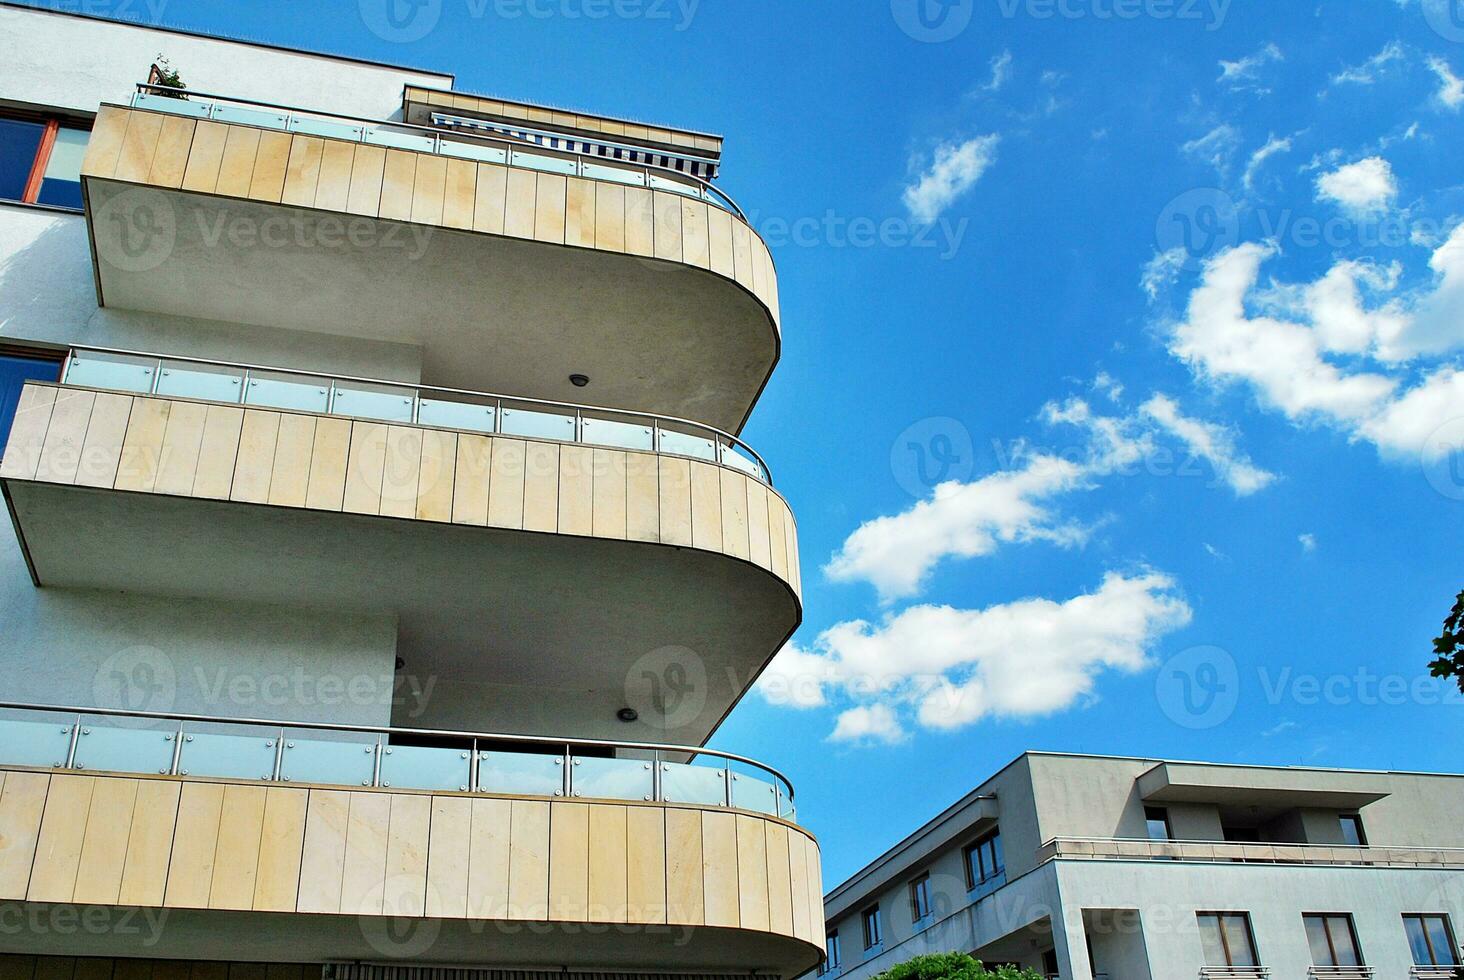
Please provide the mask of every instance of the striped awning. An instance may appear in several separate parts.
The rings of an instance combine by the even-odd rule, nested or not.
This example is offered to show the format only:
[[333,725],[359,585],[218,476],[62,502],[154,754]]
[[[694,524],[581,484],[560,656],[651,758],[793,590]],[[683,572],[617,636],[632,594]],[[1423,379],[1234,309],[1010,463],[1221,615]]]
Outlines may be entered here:
[[433,112],[432,126],[452,129],[483,131],[527,141],[551,149],[594,156],[637,164],[660,167],[692,175],[705,180],[712,180],[718,176],[718,163],[706,158],[654,151],[611,142],[600,141],[539,130],[519,128],[509,124],[482,119]]

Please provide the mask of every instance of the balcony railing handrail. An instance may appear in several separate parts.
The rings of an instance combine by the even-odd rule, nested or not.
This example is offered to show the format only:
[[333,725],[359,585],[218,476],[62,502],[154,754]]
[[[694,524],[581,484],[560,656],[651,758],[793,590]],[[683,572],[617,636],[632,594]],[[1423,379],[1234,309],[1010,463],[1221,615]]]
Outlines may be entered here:
[[[719,447],[717,463],[724,463],[720,449],[724,445],[741,449],[749,455],[760,470],[760,480],[770,487],[774,486],[771,471],[759,453],[741,439],[712,425],[674,416],[538,398],[325,372],[117,348],[75,344],[69,346],[61,374],[62,383],[66,382],[67,370],[76,355],[90,353],[155,360],[160,363],[185,363],[208,367],[269,374],[281,374],[330,382],[392,388],[415,392],[419,402],[423,394],[454,395],[500,403],[520,404],[573,412],[579,417],[584,413],[607,415],[652,424],[658,434],[662,424],[692,429],[711,437],[713,444]],[[653,439],[653,451],[664,454],[657,437]],[[161,372],[154,376],[154,394]],[[242,391],[239,404],[247,404]]]
[[[136,86],[137,94],[154,93],[187,101],[222,102],[282,112],[292,115],[299,114],[360,124],[410,130],[434,137],[440,153],[440,142],[445,130],[439,127],[425,126],[400,120],[374,119],[329,111],[255,100],[242,97],[187,90],[152,83],[138,82]],[[695,174],[648,163],[635,163],[633,169],[675,176],[677,180],[695,182],[703,199],[721,206],[747,224],[752,224],[744,211],[731,195]],[[547,147],[507,134],[464,134],[454,130],[446,130],[454,136],[467,136],[479,142],[503,144],[513,148],[526,147],[535,151],[573,159],[579,163],[608,165],[604,158]],[[596,139],[595,142],[630,150],[641,150],[634,146]],[[554,135],[530,126],[517,128]],[[626,167],[626,161],[613,161],[615,165]]]
[[1046,848],[1067,843],[1138,844],[1156,847],[1196,845],[1204,846],[1293,848],[1326,850],[1345,849],[1362,851],[1371,850],[1389,850],[1458,853],[1464,856],[1464,847],[1409,845],[1381,845],[1371,844],[1361,845],[1313,843],[1297,843],[1268,841],[1256,842],[1176,839],[1166,840],[1157,840],[1150,838],[1132,838],[1057,836],[1045,841],[1041,847]]
[[0,710],[44,712],[84,717],[93,716],[140,719],[190,724],[236,725],[285,730],[327,731],[336,733],[458,739],[480,742],[565,747],[567,757],[572,756],[574,748],[656,753],[658,761],[661,755],[711,756],[729,764],[736,763],[754,768],[777,780],[791,804],[794,799],[794,788],[790,779],[776,768],[744,756],[711,748],[662,743],[580,738],[566,738],[508,733],[490,733],[448,729],[430,729],[220,716],[173,712],[0,701]]

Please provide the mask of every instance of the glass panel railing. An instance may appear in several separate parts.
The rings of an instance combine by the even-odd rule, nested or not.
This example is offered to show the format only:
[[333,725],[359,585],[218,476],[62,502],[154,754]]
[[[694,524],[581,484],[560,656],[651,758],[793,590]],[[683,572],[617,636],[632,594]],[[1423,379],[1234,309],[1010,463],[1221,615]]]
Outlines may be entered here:
[[699,185],[674,179],[652,172],[649,176],[649,184],[653,189],[669,191],[686,196],[700,197]]
[[158,364],[156,359],[87,351],[71,353],[64,383],[79,386],[139,392],[151,391]]
[[282,113],[259,109],[249,108],[221,103],[215,103],[211,118],[217,121],[284,130],[289,117]]
[[496,411],[495,406],[423,399],[420,401],[418,421],[423,425],[490,433],[495,431]]
[[618,166],[585,161],[581,167],[581,174],[588,178],[608,181],[637,186],[645,186],[647,182],[647,176],[645,171],[622,166]]
[[658,450],[663,453],[682,455],[715,462],[718,457],[716,444],[712,439],[671,430],[663,427],[660,432]]
[[160,395],[168,395],[214,401],[237,403],[241,400],[244,371],[236,368],[179,362],[164,362],[160,374],[156,391]]
[[59,719],[52,721],[32,721],[4,718],[0,720],[0,762],[9,765],[43,768],[65,766],[70,748],[72,724]]
[[654,429],[650,424],[627,422],[608,419],[586,417],[582,419],[581,434],[581,441],[594,445],[635,450],[651,451],[654,447]]
[[247,385],[246,402],[251,405],[306,411],[323,414],[328,410],[330,382],[321,378],[315,378],[279,373],[252,371]]
[[433,136],[417,132],[375,127],[365,128],[363,141],[370,144],[402,149],[431,152],[436,150],[436,141]]
[[173,97],[155,93],[139,93],[134,100],[134,106],[145,109],[199,118],[208,118],[214,103]]
[[478,789],[485,793],[560,796],[564,791],[564,757],[559,755],[501,752],[480,752],[479,757]]
[[281,763],[281,778],[288,782],[340,785],[372,785],[375,766],[375,742],[339,741],[320,738],[304,738],[287,733]]
[[726,769],[700,765],[672,763],[662,763],[661,781],[663,801],[671,802],[721,806],[726,806]]
[[361,141],[364,127],[351,125],[344,122],[313,117],[294,115],[289,120],[289,131],[310,135],[354,141]]
[[415,397],[409,390],[387,386],[377,386],[337,383],[331,413],[385,421],[412,422]]
[[239,735],[196,732],[185,733],[179,765],[179,773],[183,775],[269,780],[273,778],[278,732],[261,731],[258,735]]
[[722,463],[729,467],[737,469],[760,481],[764,479],[762,466],[739,446],[723,444],[722,449]]
[[507,162],[507,150],[503,147],[444,137],[441,143],[442,154],[477,161],[498,163],[502,164]]
[[779,804],[777,789],[773,782],[762,780],[741,772],[733,772],[731,776],[731,787],[732,807],[778,816]]
[[654,797],[654,762],[642,760],[577,757],[572,760],[571,779],[572,796],[590,798],[651,801]]
[[511,162],[513,166],[538,170],[544,172],[574,175],[578,172],[578,163],[575,158],[552,156],[545,154],[513,150]]
[[164,774],[171,773],[177,730],[150,730],[92,725],[84,723],[78,740],[74,764],[75,768],[96,771],[104,771]]
[[797,823],[797,809],[793,800],[788,797],[786,792],[780,788],[778,795],[778,799],[779,809],[778,814],[780,817],[793,823]]
[[467,792],[470,784],[471,751],[457,749],[394,745],[382,749],[381,782],[382,787],[456,791]]
[[521,436],[530,438],[575,441],[576,420],[573,414],[567,414],[516,408],[505,408],[502,413],[501,434]]

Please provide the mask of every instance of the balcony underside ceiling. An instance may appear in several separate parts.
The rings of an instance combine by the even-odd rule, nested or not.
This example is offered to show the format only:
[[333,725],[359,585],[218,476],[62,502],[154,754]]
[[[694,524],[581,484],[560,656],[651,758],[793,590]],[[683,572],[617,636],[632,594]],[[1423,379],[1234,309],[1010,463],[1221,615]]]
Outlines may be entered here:
[[[302,330],[423,347],[423,383],[601,405],[696,419],[739,432],[779,357],[779,338],[768,310],[743,287],[711,272],[681,263],[466,231],[88,178],[86,184],[100,302],[107,307]],[[579,390],[567,380],[572,373],[588,375],[591,386]],[[125,250],[116,239],[119,229],[131,229]]]
[[1146,802],[1219,804],[1240,807],[1319,808],[1358,809],[1391,795],[1386,778],[1374,773],[1174,763],[1162,763],[1143,775],[1138,784],[1140,795]]
[[[816,966],[817,951],[812,945],[792,937],[738,929],[681,926],[458,920],[168,909],[115,909],[110,923],[131,923],[132,929],[30,931],[0,939],[0,950],[43,955],[92,956],[133,956],[151,959],[254,960],[261,962],[398,962],[405,966],[429,964],[625,970],[662,974],[722,971],[791,977]],[[15,921],[27,921],[27,903],[3,902],[0,913]],[[85,922],[86,907],[46,903],[48,914],[68,908]]]
[[[36,577],[43,588],[80,587],[290,605],[308,596],[311,607],[395,612],[399,617],[399,653],[417,679],[435,678],[441,700],[457,701],[463,714],[451,727],[479,726],[524,733],[701,744],[797,625],[802,612],[790,588],[773,574],[745,561],[691,548],[103,490],[11,480],[4,487]],[[641,721],[626,725],[615,716],[644,686],[643,670],[663,671],[673,661],[690,669],[689,698],[669,707],[669,727],[641,703]],[[482,696],[447,695],[457,685]]]

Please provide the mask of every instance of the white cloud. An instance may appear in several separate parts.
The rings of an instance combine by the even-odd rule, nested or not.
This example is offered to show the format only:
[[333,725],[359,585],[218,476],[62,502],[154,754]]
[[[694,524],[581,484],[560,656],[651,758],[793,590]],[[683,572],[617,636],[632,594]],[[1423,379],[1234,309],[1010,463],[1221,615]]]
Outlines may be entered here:
[[[1171,329],[1170,352],[1189,364],[1198,376],[1217,383],[1242,382],[1252,386],[1264,405],[1280,410],[1290,421],[1328,424],[1355,439],[1368,440],[1387,456],[1415,455],[1426,450],[1429,437],[1444,422],[1464,416],[1464,369],[1448,364],[1435,366],[1409,387],[1409,377],[1348,362],[1345,368],[1327,358],[1335,349],[1356,348],[1360,337],[1372,334],[1376,360],[1385,369],[1407,349],[1457,347],[1464,344],[1464,230],[1458,229],[1434,255],[1431,266],[1440,278],[1433,289],[1406,295],[1360,325],[1347,323],[1345,314],[1367,316],[1359,301],[1350,312],[1351,298],[1319,300],[1316,285],[1293,291],[1306,298],[1287,309],[1252,315],[1246,304],[1256,288],[1262,264],[1274,254],[1274,247],[1250,243],[1225,251],[1207,263],[1199,286],[1191,293],[1186,318]],[[1425,321],[1424,314],[1439,319],[1448,308],[1456,311],[1441,328]],[[1343,274],[1356,274],[1357,265],[1344,265]]]
[[1377,215],[1387,210],[1397,197],[1398,191],[1396,180],[1389,162],[1381,157],[1370,157],[1322,175],[1317,181],[1318,200],[1334,202],[1355,217],[1363,218]]
[[1047,455],[1029,454],[1022,459],[1020,468],[995,473],[968,483],[948,482],[936,487],[933,495],[900,514],[873,519],[856,528],[824,570],[835,581],[867,580],[875,585],[885,602],[917,593],[928,573],[946,557],[967,558],[990,554],[1002,543],[1043,540],[1070,546],[1083,541],[1083,530],[1061,523],[1045,504],[1053,497],[1087,486],[1086,470],[1078,464]]
[[1404,60],[1407,52],[1399,42],[1393,41],[1386,45],[1378,53],[1359,65],[1350,67],[1333,76],[1331,80],[1333,85],[1349,84],[1372,85],[1393,65]]
[[1249,160],[1243,176],[1243,185],[1247,191],[1253,189],[1256,176],[1260,168],[1268,159],[1279,154],[1290,152],[1293,147],[1292,138],[1278,138],[1273,135],[1269,138],[1267,143],[1253,153]]
[[1240,141],[1240,131],[1230,124],[1223,124],[1216,127],[1206,134],[1182,145],[1180,149],[1184,155],[1196,161],[1213,167],[1222,179],[1229,175],[1232,160]]
[[1010,50],[1005,50],[990,60],[990,77],[988,82],[981,86],[982,91],[993,93],[1002,89],[1010,78],[1013,56]]
[[1456,113],[1464,103],[1464,80],[1454,74],[1448,62],[1438,56],[1432,56],[1427,61],[1428,67],[1439,79],[1440,86],[1435,95],[1435,100],[1442,106]]
[[897,744],[906,740],[908,736],[892,708],[885,704],[874,704],[845,710],[838,717],[835,728],[829,737],[831,741],[870,743]]
[[1090,384],[1091,390],[1103,394],[1111,401],[1116,403],[1121,400],[1125,387],[1122,383],[1105,371],[1099,371]]
[[1304,533],[1298,536],[1298,540],[1304,552],[1310,553],[1315,551],[1317,547],[1317,541],[1315,535],[1308,533]]
[[1253,54],[1234,61],[1220,61],[1221,72],[1218,81],[1236,90],[1251,90],[1263,94],[1268,94],[1270,90],[1259,85],[1260,70],[1269,63],[1285,61],[1281,50],[1274,42],[1266,45]]
[[1211,463],[1220,477],[1241,497],[1253,494],[1274,482],[1275,475],[1257,467],[1237,448],[1235,434],[1227,428],[1183,415],[1174,401],[1166,395],[1156,393],[1140,409],[1142,414],[1179,439],[1192,454]]
[[926,605],[908,608],[877,623],[855,621],[838,624],[818,636],[809,682],[855,705],[839,715],[833,739],[893,741],[906,737],[902,717],[911,717],[925,729],[948,730],[966,727],[986,718],[1028,718],[1059,712],[1090,695],[1103,671],[1138,672],[1149,666],[1151,649],[1165,636],[1189,623],[1191,611],[1172,578],[1160,572],[1145,570],[1130,575],[1108,572],[1097,591],[1063,600],[1029,598],[976,610]]
[[832,669],[826,660],[801,648],[791,640],[776,655],[757,681],[756,688],[769,704],[804,709],[820,708],[826,705],[825,685],[834,680]]
[[1184,246],[1177,246],[1165,252],[1156,252],[1144,268],[1140,284],[1151,302],[1156,301],[1163,287],[1174,281],[1178,274],[1190,259],[1189,253]]
[[1000,135],[979,136],[960,144],[945,143],[936,148],[933,161],[904,191],[903,201],[915,221],[926,224],[935,222],[946,209],[973,187],[995,161]]

